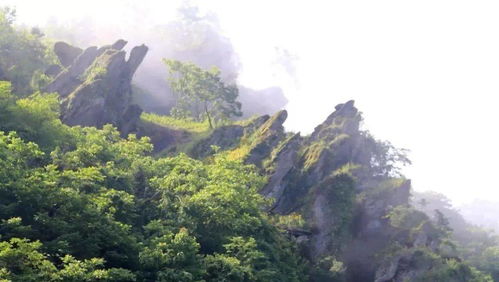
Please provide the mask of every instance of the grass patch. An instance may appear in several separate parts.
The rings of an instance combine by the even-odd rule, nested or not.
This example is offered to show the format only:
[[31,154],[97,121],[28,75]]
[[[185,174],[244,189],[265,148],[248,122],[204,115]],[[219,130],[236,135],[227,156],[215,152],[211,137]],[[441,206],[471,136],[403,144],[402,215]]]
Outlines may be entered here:
[[227,153],[227,156],[229,160],[243,160],[247,157],[250,152],[252,148],[249,144],[243,144],[238,147],[232,150]]
[[151,113],[142,113],[141,120],[153,123],[161,126],[179,130],[185,130],[194,133],[199,133],[211,130],[207,121],[203,122],[197,122],[192,120],[184,119],[179,119],[168,116],[159,115]]
[[234,125],[247,126],[248,126],[259,118],[261,117],[258,115],[254,115],[250,117],[245,119],[239,120],[233,122]]

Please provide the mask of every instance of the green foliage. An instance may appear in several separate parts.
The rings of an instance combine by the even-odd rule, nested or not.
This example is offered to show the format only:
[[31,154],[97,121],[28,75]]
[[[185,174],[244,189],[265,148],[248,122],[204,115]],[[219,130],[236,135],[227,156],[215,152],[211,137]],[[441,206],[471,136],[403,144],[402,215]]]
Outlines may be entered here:
[[415,264],[425,264],[430,265],[429,270],[419,275],[413,281],[446,281],[453,282],[451,281],[489,282],[493,281],[491,276],[480,272],[466,264],[455,259],[444,259],[435,255],[427,250],[417,250],[415,253]]
[[[58,119],[55,96],[38,94],[24,99],[17,99],[10,94],[9,84],[0,82],[0,107],[5,110],[0,113],[1,130],[16,130],[9,133],[0,132],[0,236],[6,255],[4,261],[0,256],[1,279],[20,281],[218,281],[240,278],[244,281],[302,281],[305,276],[294,246],[271,223],[262,210],[268,203],[258,192],[266,181],[253,167],[218,154],[206,162],[196,161],[182,154],[176,157],[155,159],[149,155],[153,149],[148,138],[138,139],[134,134],[123,140],[115,128],[108,125],[100,129],[63,126]],[[21,243],[23,250],[16,250]]]
[[410,160],[407,156],[408,150],[397,148],[388,141],[383,141],[377,140],[367,131],[361,132],[363,139],[362,149],[369,158],[369,163],[365,165],[369,168],[368,173],[373,176],[390,177],[400,177],[402,176],[400,171],[402,166],[408,165],[412,164]]
[[324,149],[325,151],[326,145],[322,142],[315,142],[305,149],[304,154],[303,153],[304,157],[303,169],[305,169],[305,170],[310,168],[317,163],[323,151]]
[[472,266],[477,268],[478,270],[490,273],[495,280],[499,280],[499,237],[491,231],[473,225],[465,220],[461,214],[452,205],[449,199],[445,196],[439,193],[431,192],[424,192],[422,193],[414,193],[413,203],[415,207],[424,212],[438,225],[439,225],[449,233],[450,238],[456,246],[456,255],[464,259]]
[[413,229],[417,228],[426,221],[429,219],[425,214],[414,209],[408,206],[401,205],[394,208],[388,213],[387,217],[389,220],[391,225],[396,228],[403,229]]
[[135,281],[135,276],[128,270],[114,268],[104,269],[104,260],[95,258],[82,261],[76,259],[69,255],[64,256],[61,260],[59,269],[49,260],[48,256],[40,251],[42,245],[39,241],[31,242],[26,239],[13,238],[8,241],[0,242],[0,281],[59,281],[71,282],[90,281]]
[[0,278],[10,281],[49,281],[53,279],[57,268],[47,259],[46,255],[38,251],[42,244],[39,242],[30,242],[25,239],[13,238],[8,241],[0,242]]
[[305,220],[303,219],[302,215],[301,215],[297,213],[291,213],[287,215],[276,215],[272,217],[272,220],[275,225],[286,229],[305,228],[306,226]]
[[345,281],[346,277],[345,278],[346,267],[342,262],[331,256],[324,257],[316,264],[311,281],[316,281],[324,282],[328,281],[335,282],[340,282]]
[[39,30],[35,29],[29,31],[22,28],[18,28],[13,25],[15,20],[15,10],[7,7],[0,8],[0,80],[8,80],[12,82],[13,88],[13,92],[19,95],[26,95],[33,90],[30,86],[35,86],[41,82],[39,81],[45,79],[38,71],[44,71],[47,66],[55,62],[55,57],[49,48],[42,41],[43,34]]
[[27,98],[17,99],[11,92],[11,83],[0,81],[0,130],[5,132],[14,131],[25,140],[34,141],[45,151],[49,151],[53,149],[57,146],[64,146],[72,141],[71,129],[61,123],[59,116],[59,102],[56,94],[42,94],[36,93]]
[[202,258],[198,255],[199,245],[194,237],[190,236],[187,229],[181,228],[177,234],[170,233],[160,236],[154,236],[148,240],[148,246],[139,254],[139,258],[141,265],[144,270],[144,278],[154,281],[198,281],[202,274],[202,268],[200,264]]
[[479,249],[471,253],[469,250],[463,254],[468,256],[468,260],[470,264],[483,271],[491,274],[496,282],[499,277],[499,246],[498,245],[494,246],[488,247],[484,249]]
[[215,67],[209,70],[204,70],[192,63],[184,63],[174,60],[163,60],[169,69],[170,74],[169,79],[171,89],[178,95],[176,107],[172,109],[172,116],[184,118],[190,117],[197,121],[208,121],[210,128],[213,128],[215,123],[219,123],[227,120],[233,116],[242,116],[241,105],[237,100],[238,94],[238,89],[236,85],[227,85],[220,79],[220,71]]
[[333,217],[334,227],[332,230],[332,234],[334,234],[335,239],[332,245],[333,254],[337,254],[343,246],[343,243],[350,239],[351,225],[354,214],[355,192],[354,180],[347,174],[338,174],[327,180],[322,185],[329,188],[326,192],[326,196],[330,205],[331,212],[330,213]]

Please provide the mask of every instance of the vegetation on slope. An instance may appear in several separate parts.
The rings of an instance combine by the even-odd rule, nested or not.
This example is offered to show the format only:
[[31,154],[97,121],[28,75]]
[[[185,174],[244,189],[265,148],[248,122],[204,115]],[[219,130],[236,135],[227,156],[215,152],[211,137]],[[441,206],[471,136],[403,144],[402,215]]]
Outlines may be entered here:
[[141,120],[147,122],[153,123],[161,126],[173,129],[183,130],[194,133],[200,133],[205,132],[210,130],[209,123],[206,121],[202,122],[198,122],[190,119],[184,118],[186,119],[175,118],[171,116],[160,115],[152,113],[143,113],[141,116]]
[[[14,112],[22,111],[23,122],[16,122],[20,115],[2,115],[0,121],[0,177],[2,181],[0,185],[0,236],[0,274],[3,279],[16,281],[91,281],[98,278],[104,281],[304,281],[304,271],[291,243],[271,224],[261,208],[267,203],[257,192],[265,180],[250,166],[219,156],[208,162],[200,162],[181,155],[176,157],[155,159],[149,155],[152,147],[147,138],[137,139],[133,134],[123,140],[114,128],[106,125],[103,129],[70,127],[61,124],[56,113],[47,106],[40,112],[37,107],[23,108],[25,104],[50,105],[55,97],[39,95],[25,100],[15,100],[9,92],[8,84],[2,82],[0,106]],[[37,139],[46,140],[43,151],[36,143]],[[4,132],[14,129],[20,133]]]
[[47,83],[49,78],[44,74],[45,68],[57,61],[51,49],[44,44],[43,34],[39,29],[35,28],[28,30],[14,26],[16,14],[14,9],[7,7],[0,7],[0,80],[9,80],[12,84],[14,93],[18,95],[23,96],[30,94],[34,90],[38,90]]

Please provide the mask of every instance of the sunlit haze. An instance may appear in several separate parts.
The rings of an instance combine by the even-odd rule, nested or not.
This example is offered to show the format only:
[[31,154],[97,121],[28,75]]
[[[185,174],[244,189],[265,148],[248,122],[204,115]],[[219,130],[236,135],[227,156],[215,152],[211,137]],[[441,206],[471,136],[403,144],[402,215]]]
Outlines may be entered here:
[[[380,139],[390,140],[395,146],[409,149],[413,165],[404,171],[416,190],[435,190],[443,193],[459,204],[476,199],[495,200],[499,195],[499,185],[496,179],[499,156],[499,136],[497,132],[499,77],[499,1],[323,1],[208,1],[196,2],[200,7],[215,14],[225,35],[231,40],[243,66],[239,78],[240,84],[258,89],[273,86],[281,86],[289,102],[286,107],[289,113],[286,129],[307,134],[333,111],[336,104],[354,99],[358,108],[364,113],[365,127]],[[181,1],[129,1],[0,0],[0,5],[11,5],[17,8],[18,23],[43,28],[50,20],[62,23],[90,19],[105,32],[111,27],[121,32],[115,36],[134,41],[133,35],[157,25],[166,23],[172,20]]]

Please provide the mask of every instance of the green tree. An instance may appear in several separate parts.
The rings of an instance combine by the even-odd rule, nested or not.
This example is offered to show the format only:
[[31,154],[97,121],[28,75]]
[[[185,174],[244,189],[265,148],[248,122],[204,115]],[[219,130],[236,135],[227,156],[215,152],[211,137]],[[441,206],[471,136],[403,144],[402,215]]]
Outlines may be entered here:
[[56,63],[55,56],[50,48],[45,45],[43,41],[43,34],[37,29],[28,30],[14,26],[16,15],[15,10],[8,7],[0,7],[0,80],[8,80],[12,82],[13,88],[13,92],[23,96],[27,95],[32,91],[32,87],[38,88],[47,82],[47,77],[42,74],[50,64]]
[[212,129],[215,123],[228,119],[233,116],[242,116],[241,105],[237,100],[238,94],[238,89],[236,85],[227,85],[220,79],[220,70],[214,67],[209,70],[205,70],[192,63],[185,63],[174,60],[163,60],[169,69],[169,80],[171,88],[178,96],[176,107],[172,110],[172,114],[183,118],[188,117],[194,118],[197,121],[207,120]]

